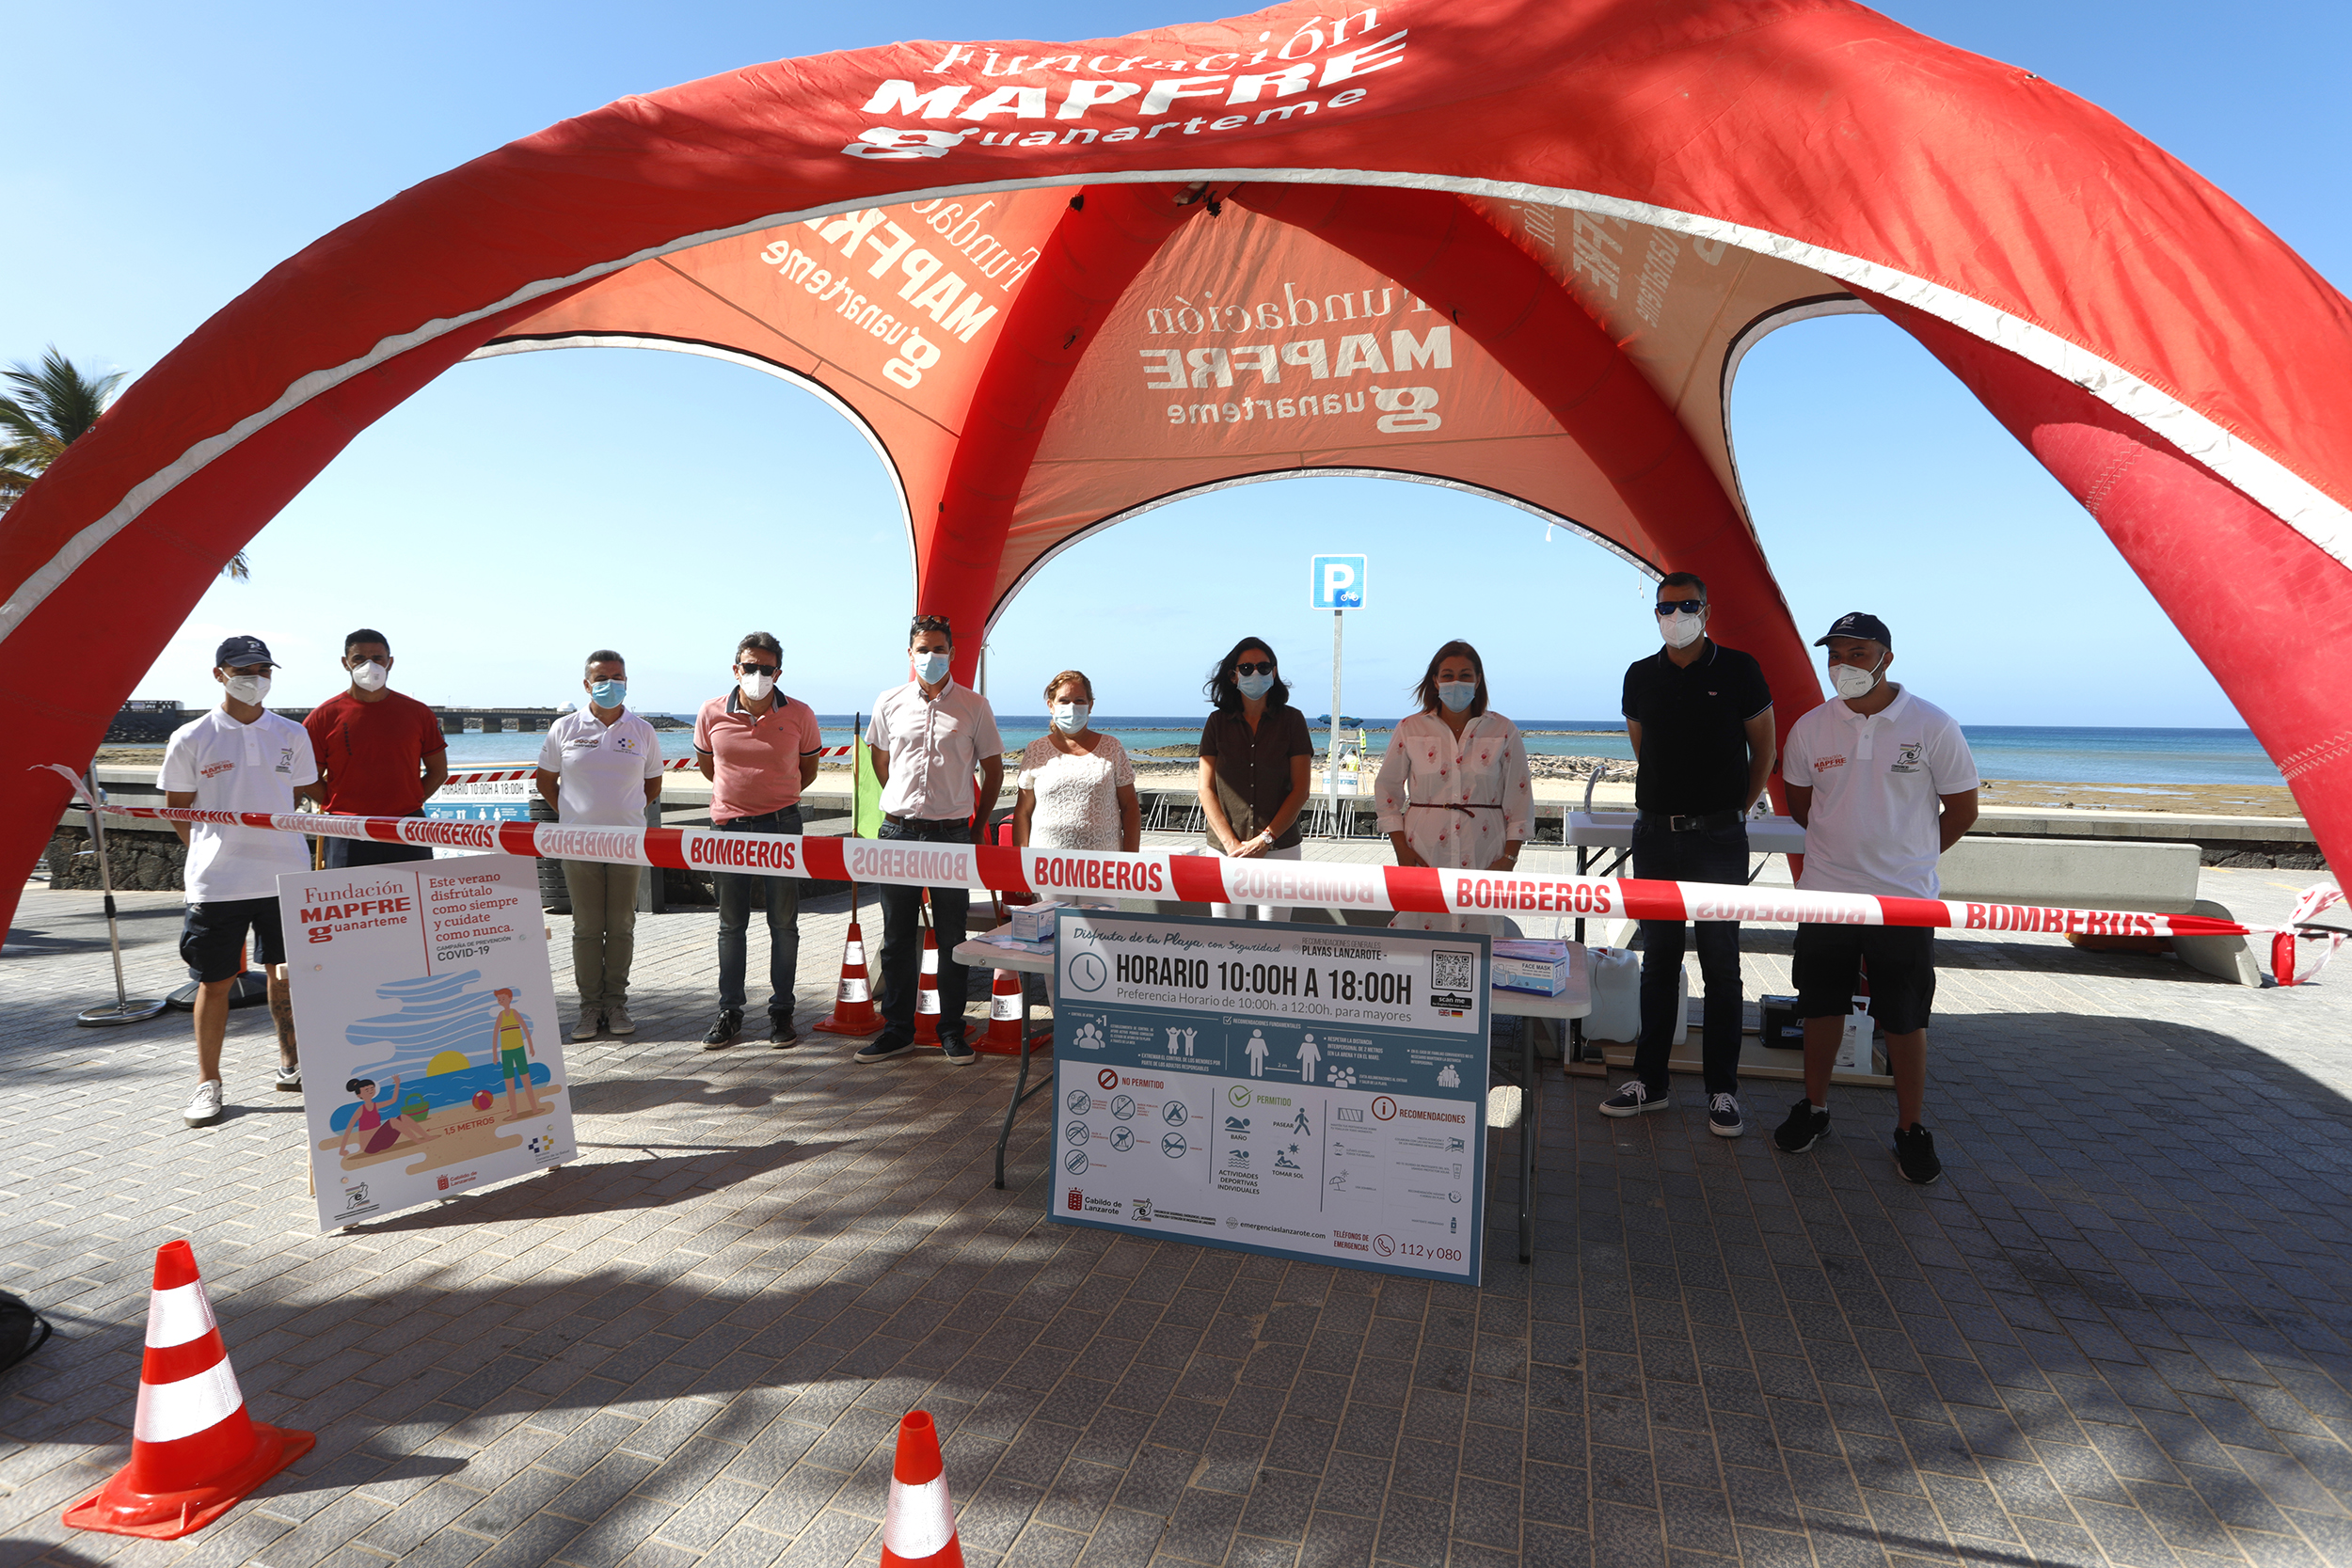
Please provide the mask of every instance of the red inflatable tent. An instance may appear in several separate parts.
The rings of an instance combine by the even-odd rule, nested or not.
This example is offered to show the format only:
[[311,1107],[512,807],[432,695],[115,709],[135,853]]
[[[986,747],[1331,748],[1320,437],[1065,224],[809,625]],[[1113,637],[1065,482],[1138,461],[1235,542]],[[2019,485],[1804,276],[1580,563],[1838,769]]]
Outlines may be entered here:
[[[1714,583],[1720,634],[1761,657],[1788,723],[1820,692],[1742,501],[1724,419],[1740,357],[1765,331],[1813,313],[1879,310],[1918,338],[2085,504],[2206,661],[2280,766],[2337,865],[2352,848],[2352,314],[2342,296],[2229,198],[2108,116],[2025,71],[1954,50],[1837,0],[1409,0],[1333,14],[1298,6],[1107,41],[914,42],[763,65],[606,106],[411,188],[278,266],[157,365],[0,522],[0,637],[14,648],[75,650],[52,682],[0,694],[19,764],[79,763],[219,566],[373,419],[466,356],[574,345],[654,346],[725,357],[815,388],[867,431],[904,494],[921,609],[982,625],[1060,547],[1183,492],[1298,471],[1375,472],[1475,489],[1546,515],[1656,570],[1696,569]],[[0,868],[30,866],[68,795],[57,775],[19,767],[0,774]]]

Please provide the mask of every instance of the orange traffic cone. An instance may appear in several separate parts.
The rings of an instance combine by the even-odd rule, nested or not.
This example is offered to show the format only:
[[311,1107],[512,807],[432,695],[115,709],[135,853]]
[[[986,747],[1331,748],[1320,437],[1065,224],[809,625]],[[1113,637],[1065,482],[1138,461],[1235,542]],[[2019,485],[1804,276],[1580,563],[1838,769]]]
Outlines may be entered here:
[[870,1036],[879,1032],[882,1024],[871,1000],[860,926],[854,921],[849,926],[834,1009],[831,1017],[813,1024],[814,1031],[853,1037]]
[[274,1428],[249,1418],[188,1243],[178,1239],[158,1248],[130,1463],[102,1488],[65,1510],[61,1521],[71,1528],[165,1540],[179,1539],[212,1522],[315,1444],[312,1433]]
[[914,1044],[934,1046],[939,1044],[938,1025],[942,1004],[938,990],[938,957],[935,928],[926,925],[923,931],[924,941],[917,994],[915,1000]]
[[928,1412],[917,1410],[906,1414],[900,1425],[882,1531],[882,1568],[963,1568],[935,1424]]
[[1019,1055],[1026,1022],[1027,1008],[1022,975],[1015,971],[995,969],[992,989],[990,1023],[982,1037],[974,1042],[975,1049],[983,1053]]

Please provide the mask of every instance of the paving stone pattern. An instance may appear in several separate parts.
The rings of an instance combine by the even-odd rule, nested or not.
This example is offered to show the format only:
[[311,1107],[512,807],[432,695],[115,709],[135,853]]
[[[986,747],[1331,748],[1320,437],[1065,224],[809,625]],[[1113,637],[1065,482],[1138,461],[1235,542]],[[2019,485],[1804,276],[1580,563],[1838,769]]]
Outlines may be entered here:
[[[180,1122],[191,1070],[184,1015],[116,1032],[72,1028],[71,1012],[109,993],[94,896],[30,889],[0,964],[0,1281],[56,1318],[60,1338],[0,1383],[0,1563],[790,1565],[876,1561],[895,1420],[914,1405],[938,1417],[970,1563],[1817,1565],[2352,1563],[2352,1364],[2345,1246],[2352,1163],[2352,972],[2295,990],[2233,990],[2152,957],[2085,955],[2045,939],[1944,943],[1931,1113],[1948,1175],[1929,1190],[1900,1182],[1884,1149],[1890,1096],[1839,1091],[1835,1135],[1809,1156],[1782,1157],[1767,1139],[1793,1091],[1751,1085],[1746,1139],[1709,1137],[1696,1095],[1633,1123],[1599,1119],[1600,1080],[1547,1077],[1538,1261],[1513,1260],[1514,1133],[1497,1136],[1485,1285],[1459,1288],[1108,1235],[1047,1223],[1043,1115],[1020,1131],[1012,1192],[992,1190],[988,1163],[1010,1064],[952,1069],[934,1055],[860,1069],[841,1041],[701,1052],[714,974],[707,911],[641,922],[635,1038],[571,1048],[581,1164],[337,1235],[313,1235],[294,1098],[268,1090],[269,1026],[260,1008],[233,1016],[228,1121],[203,1132]],[[318,1449],[210,1530],[169,1545],[63,1530],[57,1511],[124,1460],[153,1247],[191,1238],[254,1415],[318,1432]],[[175,897],[125,898],[135,989],[174,986]],[[845,920],[836,901],[804,916],[803,1020],[826,1002]],[[2207,872],[2207,896],[2275,915],[2292,895],[2289,873]],[[1788,932],[1747,932],[1749,992],[1787,988]]]

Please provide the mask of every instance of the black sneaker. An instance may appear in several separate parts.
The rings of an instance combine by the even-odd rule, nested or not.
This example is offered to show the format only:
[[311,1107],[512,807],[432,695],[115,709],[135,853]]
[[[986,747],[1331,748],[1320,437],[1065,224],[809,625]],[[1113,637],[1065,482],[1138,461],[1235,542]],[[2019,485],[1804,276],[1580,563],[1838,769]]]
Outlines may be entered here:
[[1908,1129],[1899,1129],[1894,1132],[1893,1145],[1894,1156],[1899,1172],[1906,1180],[1918,1185],[1931,1184],[1940,1179],[1943,1169],[1934,1149],[1931,1132],[1915,1122]]
[[1672,1102],[1670,1091],[1654,1095],[1639,1078],[1627,1081],[1616,1094],[1602,1101],[1598,1108],[1603,1117],[1628,1117],[1669,1108]]
[[857,1063],[869,1064],[883,1061],[910,1053],[914,1048],[913,1036],[899,1037],[884,1033],[854,1053],[851,1059]]
[[743,1014],[739,1008],[722,1008],[715,1022],[703,1037],[703,1047],[707,1050],[721,1050],[733,1043],[739,1032]]
[[1802,1098],[1795,1104],[1788,1117],[1774,1133],[1774,1142],[1781,1150],[1793,1154],[1807,1151],[1825,1134],[1829,1125],[1830,1114],[1826,1108],[1815,1106],[1807,1099]]
[[799,1043],[800,1037],[789,1015],[771,1015],[771,1043],[773,1048],[781,1050],[794,1048]]
[[1745,1129],[1740,1105],[1735,1096],[1728,1093],[1719,1093],[1710,1097],[1708,1126],[1710,1132],[1726,1138],[1741,1136]]
[[945,1056],[949,1065],[963,1066],[970,1065],[977,1060],[977,1052],[963,1037],[959,1037],[942,1042],[942,1049]]

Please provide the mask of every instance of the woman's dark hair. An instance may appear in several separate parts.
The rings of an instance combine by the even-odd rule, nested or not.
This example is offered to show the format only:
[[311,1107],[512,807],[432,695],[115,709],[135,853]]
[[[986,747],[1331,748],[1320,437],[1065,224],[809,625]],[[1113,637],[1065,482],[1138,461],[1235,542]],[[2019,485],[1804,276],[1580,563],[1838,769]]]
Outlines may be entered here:
[[1233,669],[1244,654],[1253,650],[1261,651],[1279,666],[1265,700],[1269,707],[1279,707],[1287,702],[1289,689],[1279,673],[1278,657],[1263,640],[1248,637],[1233,646],[1212,672],[1203,688],[1204,696],[1220,711],[1239,712],[1243,705]]
[[1423,677],[1412,691],[1423,712],[1437,713],[1442,705],[1438,691],[1438,672],[1443,663],[1452,658],[1468,658],[1476,672],[1476,691],[1467,714],[1473,719],[1486,712],[1488,696],[1482,660],[1475,648],[1465,641],[1454,640],[1443,644],[1432,657]]
[[358,1093],[364,1089],[373,1089],[376,1085],[373,1080],[355,1078],[346,1082],[346,1092]]

